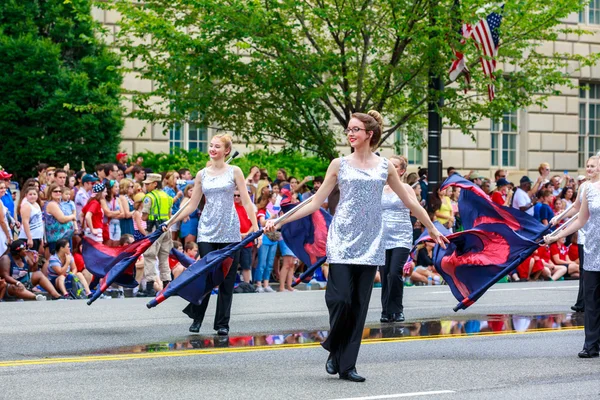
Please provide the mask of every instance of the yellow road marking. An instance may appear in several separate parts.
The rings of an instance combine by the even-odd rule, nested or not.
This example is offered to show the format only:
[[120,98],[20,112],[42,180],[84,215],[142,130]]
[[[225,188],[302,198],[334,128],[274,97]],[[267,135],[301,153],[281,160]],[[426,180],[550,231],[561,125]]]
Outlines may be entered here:
[[[107,355],[96,355],[76,357],[60,358],[49,358],[37,359],[0,361],[0,367],[14,367],[36,365],[75,363],[83,363],[109,361],[118,361],[161,358],[172,357],[185,357],[197,355],[206,355],[271,351],[317,347],[321,344],[314,341],[314,343],[294,344],[285,344],[273,346],[258,346],[235,348],[183,350],[166,352],[148,353],[138,353]],[[425,341],[472,338],[483,337],[491,337],[532,334],[553,332],[576,331],[582,331],[583,327],[564,327],[560,329],[545,328],[535,329],[524,332],[513,331],[491,332],[487,332],[472,334],[450,335],[440,335],[417,337],[380,338],[363,340],[361,344],[376,344],[402,342]]]

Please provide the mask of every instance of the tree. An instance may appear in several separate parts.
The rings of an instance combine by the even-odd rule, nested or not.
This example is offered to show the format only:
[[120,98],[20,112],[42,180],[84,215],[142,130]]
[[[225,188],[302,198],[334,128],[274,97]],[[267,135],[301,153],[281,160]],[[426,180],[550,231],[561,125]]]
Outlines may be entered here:
[[0,0],[0,129],[2,140],[0,163],[6,170],[23,178],[30,176],[36,164],[42,162],[61,167],[69,161],[76,170],[82,161],[90,166],[113,157],[118,150],[123,124],[123,112],[120,101],[122,77],[119,69],[120,59],[97,38],[98,26],[92,19],[90,0],[40,0],[34,1]]
[[462,21],[473,24],[491,11],[500,12],[500,8],[487,6],[484,0],[463,0],[458,8],[453,0],[223,0],[146,0],[142,5],[125,0],[118,0],[114,6],[123,15],[119,45],[124,56],[137,67],[132,69],[143,78],[155,81],[152,93],[136,93],[134,99],[139,108],[133,116],[169,126],[192,118],[204,124],[214,123],[249,140],[282,139],[288,147],[310,150],[325,158],[336,157],[335,144],[342,127],[346,126],[352,113],[378,109],[388,121],[385,137],[401,128],[413,143],[421,141],[427,115],[427,102],[439,94],[428,90],[429,74],[446,77],[452,56],[452,47],[464,51],[472,62],[473,87],[465,93],[465,81],[447,82],[443,94],[446,101],[440,111],[447,124],[458,127],[467,135],[475,123],[485,117],[498,118],[505,110],[543,104],[548,95],[555,93],[563,86],[573,86],[567,71],[572,60],[579,66],[594,64],[598,54],[587,57],[562,54],[544,55],[536,51],[541,42],[555,40],[559,34],[586,32],[561,24],[561,20],[584,7],[580,0],[508,0],[504,5],[499,65],[512,65],[510,69],[495,71],[497,97],[492,103],[485,100],[488,81],[476,64],[480,54],[472,43],[461,44],[458,27]]

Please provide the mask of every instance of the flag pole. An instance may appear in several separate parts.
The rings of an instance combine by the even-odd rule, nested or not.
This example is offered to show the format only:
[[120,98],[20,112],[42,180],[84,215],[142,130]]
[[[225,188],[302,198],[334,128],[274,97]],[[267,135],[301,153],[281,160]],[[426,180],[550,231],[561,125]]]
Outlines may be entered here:
[[312,202],[313,197],[311,197],[306,200],[302,202],[297,205],[291,210],[279,217],[274,220],[273,221],[274,225],[276,225],[285,222],[290,217],[301,209],[303,208]]
[[556,221],[558,221],[562,220],[566,216],[568,212],[570,212],[573,207],[575,206],[576,202],[573,202],[572,204],[565,209],[562,213],[555,217]]
[[[572,217],[564,223],[549,235],[549,239],[554,237],[560,232],[564,230],[573,222],[578,219],[579,213],[577,213]],[[543,238],[540,244],[544,242]]]

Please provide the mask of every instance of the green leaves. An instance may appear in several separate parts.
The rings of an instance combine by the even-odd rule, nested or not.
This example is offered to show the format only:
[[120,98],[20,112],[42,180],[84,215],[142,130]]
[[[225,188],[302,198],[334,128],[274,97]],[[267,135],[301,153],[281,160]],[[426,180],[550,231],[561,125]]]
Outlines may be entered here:
[[85,0],[58,0],[18,2],[13,0],[1,0],[0,5],[0,106],[0,129],[3,141],[3,150],[0,154],[0,164],[20,179],[32,176],[35,165],[42,161],[59,167],[68,162],[76,166],[83,160],[88,166],[113,158],[118,149],[123,121],[122,109],[120,105],[120,87],[122,79],[118,71],[119,58],[95,38],[95,24],[91,16],[90,2]]
[[[434,94],[427,89],[430,73],[446,78],[454,47],[465,52],[471,68],[474,84],[466,94],[464,81],[446,82],[444,91],[445,105],[440,111],[448,123],[468,134],[476,121],[500,116],[503,110],[527,107],[562,86],[573,84],[564,71],[570,60],[581,66],[595,63],[598,55],[540,54],[535,51],[539,44],[566,34],[583,33],[575,25],[562,24],[562,20],[583,7],[578,0],[509,0],[505,2],[496,80],[496,100],[491,104],[486,101],[488,79],[484,76],[478,63],[480,54],[471,41],[462,46],[457,29],[463,22],[472,24],[492,11],[500,11],[498,6],[479,0],[462,0],[459,8],[453,7],[454,0],[433,2],[422,0],[305,1],[289,0],[148,0],[141,4],[120,0],[113,5],[123,16],[117,44],[128,61],[135,62],[130,70],[156,82],[152,93],[133,93],[137,108],[132,115],[169,126],[190,119],[195,112],[203,115],[205,121],[231,131],[244,138],[258,141],[283,140],[287,148],[307,150],[326,158],[336,157],[336,126],[346,126],[352,113],[379,109],[387,120],[387,134],[399,129],[415,133],[426,119],[426,103]],[[409,135],[414,144],[423,140],[417,133]],[[149,100],[161,98],[162,109]]]

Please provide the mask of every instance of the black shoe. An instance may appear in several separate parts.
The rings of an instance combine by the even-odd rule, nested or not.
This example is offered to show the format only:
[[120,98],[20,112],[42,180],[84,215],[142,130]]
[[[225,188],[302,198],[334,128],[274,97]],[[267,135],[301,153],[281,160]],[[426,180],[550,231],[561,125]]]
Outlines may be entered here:
[[326,365],[326,372],[331,375],[334,375],[338,373],[338,369],[334,362],[332,357],[331,354],[330,354],[327,360]]
[[394,313],[393,316],[392,321],[395,322],[403,322],[405,321],[405,317],[403,313],[404,312]]
[[387,323],[391,322],[390,319],[390,315],[388,314],[382,313],[380,318],[380,322],[383,323]]
[[189,329],[190,332],[194,333],[198,333],[201,327],[201,322],[198,320],[194,320]]
[[135,296],[137,298],[143,298],[147,297],[146,291],[140,289],[140,291],[139,289]]
[[591,351],[587,349],[584,349],[578,353],[578,357],[581,358],[595,358],[599,357],[599,353],[596,349],[596,351]]
[[229,330],[226,328],[219,328],[217,331],[217,335],[222,336],[227,336],[229,334]]
[[573,306],[571,306],[571,310],[575,312],[584,312],[584,307],[580,307],[575,305]]
[[366,379],[358,374],[355,368],[345,373],[340,373],[339,378],[339,379],[346,380],[353,382],[364,382]]
[[156,292],[154,288],[154,282],[152,281],[148,281],[147,283],[146,292],[146,296],[149,297],[154,297],[156,296]]

